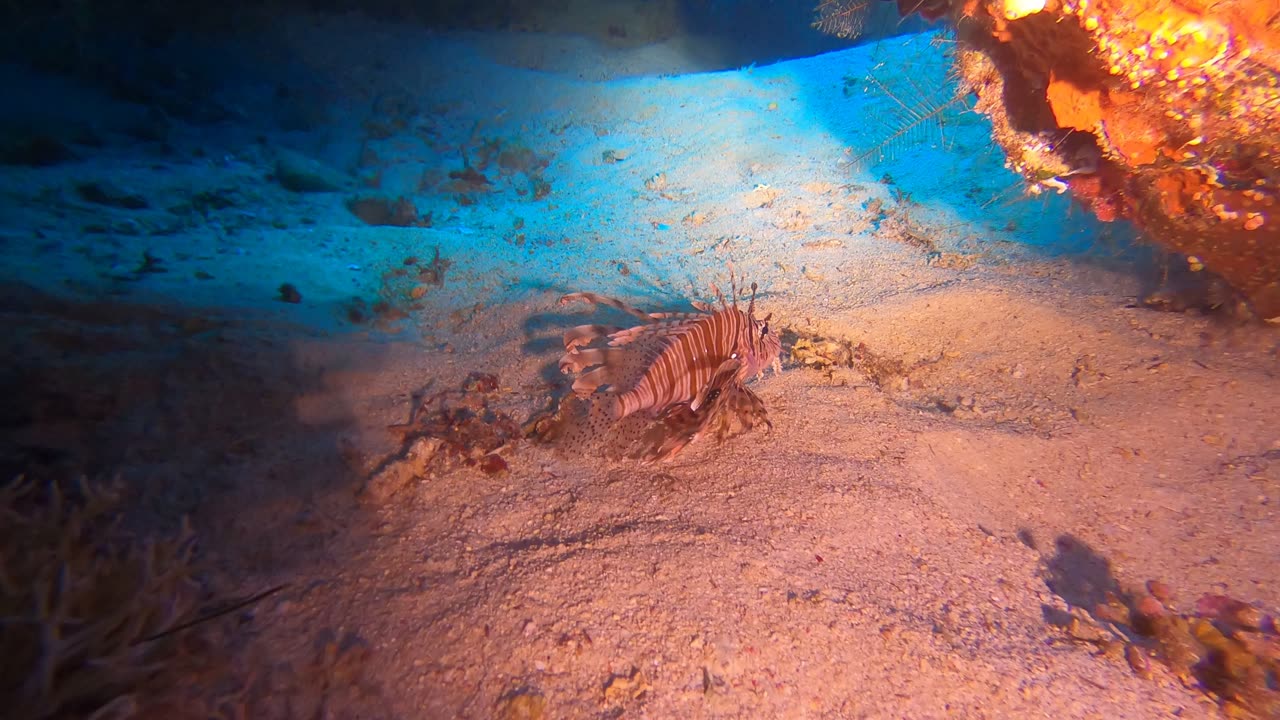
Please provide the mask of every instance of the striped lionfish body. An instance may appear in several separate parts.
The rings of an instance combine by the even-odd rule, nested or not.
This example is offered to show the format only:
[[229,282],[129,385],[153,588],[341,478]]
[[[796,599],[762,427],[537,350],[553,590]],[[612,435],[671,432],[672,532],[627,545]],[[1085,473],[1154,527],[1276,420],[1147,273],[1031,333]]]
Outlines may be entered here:
[[561,298],[562,305],[579,300],[615,308],[644,321],[633,328],[587,324],[570,329],[564,336],[565,353],[558,364],[563,373],[579,373],[572,387],[575,395],[603,405],[603,413],[611,423],[635,416],[660,421],[648,434],[646,458],[669,457],[712,426],[721,438],[729,434],[729,423],[734,418],[747,430],[759,421],[769,424],[761,400],[744,386],[748,379],[761,376],[770,366],[779,373],[781,342],[766,318],[755,318],[755,284],[747,310],[738,308],[738,287],[732,284],[732,304],[716,289],[720,307],[694,301],[695,313],[644,312],[618,300],[589,293],[574,293]]

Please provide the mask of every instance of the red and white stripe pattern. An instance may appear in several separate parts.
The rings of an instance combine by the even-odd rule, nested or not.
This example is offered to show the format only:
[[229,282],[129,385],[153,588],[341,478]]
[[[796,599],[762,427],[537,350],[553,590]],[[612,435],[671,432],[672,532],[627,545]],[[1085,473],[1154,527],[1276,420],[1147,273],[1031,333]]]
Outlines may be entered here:
[[[733,306],[727,304],[717,288],[721,308],[694,302],[700,313],[647,313],[614,299],[585,292],[563,296],[561,304],[579,300],[609,306],[645,320],[645,324],[630,328],[586,324],[569,330],[564,337],[566,352],[559,362],[562,372],[579,372],[572,389],[580,396],[588,396],[599,391],[611,397],[610,415],[617,420],[641,412],[657,415],[677,405],[686,405],[694,412],[729,383],[741,383],[771,367],[780,372],[780,340],[768,327],[768,317],[761,321],[754,318],[754,284],[751,303],[745,313],[736,306],[737,286],[733,285]],[[605,347],[586,347],[601,337],[608,341]]]

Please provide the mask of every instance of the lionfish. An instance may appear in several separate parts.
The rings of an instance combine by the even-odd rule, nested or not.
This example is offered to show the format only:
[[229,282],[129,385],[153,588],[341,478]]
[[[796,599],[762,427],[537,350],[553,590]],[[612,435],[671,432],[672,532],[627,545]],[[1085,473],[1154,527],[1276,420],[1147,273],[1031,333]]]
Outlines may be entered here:
[[756,283],[751,284],[751,299],[745,312],[738,307],[738,286],[730,273],[732,305],[713,284],[720,307],[697,301],[691,303],[697,312],[645,312],[619,300],[585,292],[569,294],[560,299],[561,305],[580,301],[611,307],[643,320],[643,324],[628,328],[589,324],[572,328],[564,334],[565,353],[558,362],[562,373],[577,373],[572,395],[563,402],[556,417],[559,427],[549,434],[569,441],[593,441],[612,434],[608,442],[629,456],[647,461],[669,459],[691,442],[712,431],[719,441],[762,423],[771,428],[762,400],[744,385],[749,378],[761,376],[768,367],[780,372],[781,339],[769,326],[770,315],[758,320],[755,315]]

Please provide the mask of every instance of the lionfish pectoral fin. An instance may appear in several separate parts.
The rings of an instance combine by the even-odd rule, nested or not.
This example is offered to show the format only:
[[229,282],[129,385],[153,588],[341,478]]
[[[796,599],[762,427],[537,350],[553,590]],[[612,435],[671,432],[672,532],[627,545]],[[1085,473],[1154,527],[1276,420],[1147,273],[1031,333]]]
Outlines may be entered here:
[[566,294],[560,298],[559,304],[564,305],[577,301],[584,301],[592,304],[601,305],[614,308],[648,322],[652,320],[650,314],[617,299],[603,296],[588,292]]
[[678,404],[668,408],[660,414],[656,421],[650,425],[639,443],[639,447],[631,454],[632,458],[640,460],[642,465],[650,465],[654,463],[669,460],[697,438],[706,423],[706,414],[693,411],[688,405]]
[[563,340],[566,351],[573,351],[578,347],[587,345],[598,339],[606,338],[625,329],[618,326],[612,326],[593,324],[587,324],[574,327],[564,333]]
[[727,359],[720,364],[707,382],[699,391],[689,406],[691,411],[696,412],[712,397],[720,392],[736,378],[741,362],[736,359]]
[[572,392],[581,397],[589,396],[595,393],[603,386],[614,384],[614,375],[607,366],[599,366],[581,373],[575,380],[572,386]]
[[585,352],[591,352],[590,350],[584,352],[577,349],[572,349],[561,356],[558,362],[559,369],[562,374],[568,374],[580,371],[593,364],[590,358],[584,356]]
[[[622,354],[611,347],[576,347],[560,356],[559,367],[564,374],[572,373],[591,372],[595,370],[603,369],[618,363],[618,357]],[[594,370],[587,370],[592,367]]]
[[744,386],[739,386],[740,393],[737,399],[735,411],[741,425],[748,430],[761,423],[765,425],[767,431],[772,431],[773,427],[762,399],[752,391]]

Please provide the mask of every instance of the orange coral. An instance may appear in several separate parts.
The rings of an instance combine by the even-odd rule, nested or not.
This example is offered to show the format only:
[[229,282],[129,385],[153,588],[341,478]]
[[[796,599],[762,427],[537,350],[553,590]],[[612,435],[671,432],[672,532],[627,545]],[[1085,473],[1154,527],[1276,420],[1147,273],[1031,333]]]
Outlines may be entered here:
[[[1107,105],[1099,129],[1112,150],[1127,164],[1133,166],[1148,165],[1157,161],[1161,155],[1160,149],[1167,144],[1168,138],[1158,126],[1153,124],[1140,112],[1135,112],[1122,105]],[[1122,93],[1118,97],[1125,97]]]
[[1073,195],[1105,221],[1129,219],[1142,228],[1152,240],[1173,250],[1194,256],[1244,294],[1260,317],[1280,322],[1280,220],[1274,217],[1280,204],[1280,44],[1280,11],[1275,4],[1244,0],[1049,0],[1042,5],[1001,0],[954,1],[946,15],[955,25],[960,46],[959,70],[979,98],[978,108],[992,117],[995,139],[1007,151],[1011,165],[1033,183],[1064,175]]
[[1047,88],[1047,98],[1059,126],[1092,133],[1098,126],[1102,115],[1101,100],[1101,92],[1096,89],[1081,89],[1071,82],[1060,78],[1051,70],[1049,84]]

